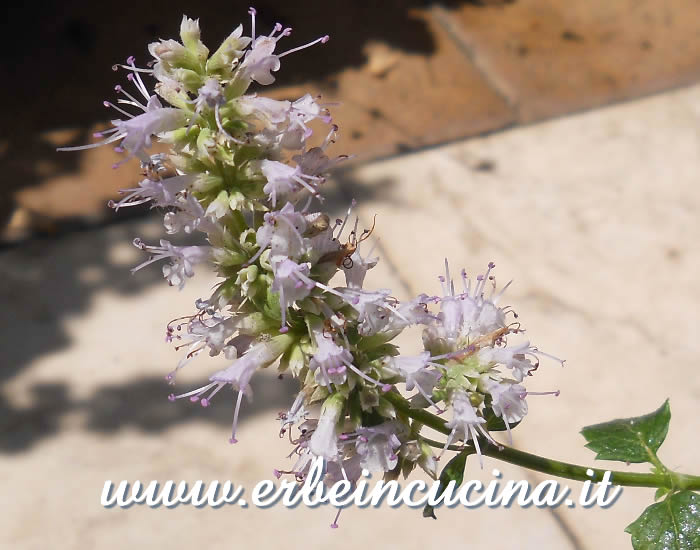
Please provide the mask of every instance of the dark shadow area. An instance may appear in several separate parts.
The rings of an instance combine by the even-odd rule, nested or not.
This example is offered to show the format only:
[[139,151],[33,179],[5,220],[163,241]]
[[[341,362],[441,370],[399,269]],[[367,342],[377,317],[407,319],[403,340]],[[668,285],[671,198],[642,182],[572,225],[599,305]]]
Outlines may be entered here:
[[[155,284],[164,284],[160,268],[145,269],[132,276],[130,272],[131,262],[120,261],[114,254],[115,246],[128,245],[140,232],[139,224],[123,223],[100,230],[74,234],[69,238],[35,239],[0,253],[0,345],[4,351],[0,366],[0,388],[38,358],[64,349],[73,343],[65,325],[68,319],[81,316],[91,307],[95,294],[106,289],[124,296],[136,294]],[[16,408],[4,389],[0,393],[0,448],[24,448],[37,438],[56,432],[59,418],[77,406],[69,396],[69,389],[73,381],[67,377],[65,381],[32,387],[35,398],[30,408]],[[115,327],[114,348],[124,345],[124,327]],[[94,357],[96,367],[103,363],[102,357]],[[164,381],[162,392],[167,389]]]
[[[101,231],[58,239],[37,239],[0,254],[0,304],[0,343],[4,351],[0,371],[0,384],[13,377],[28,364],[38,357],[61,349],[70,343],[63,323],[68,318],[80,315],[88,309],[96,292],[108,288],[113,292],[126,296],[140,292],[154,283],[164,284],[160,268],[144,269],[133,275],[129,272],[132,265],[116,261],[112,253],[115,246],[130,243],[138,234],[138,227],[131,224],[118,224]],[[85,270],[93,270],[93,276],[85,278]],[[120,344],[115,338],[115,346]]]
[[[41,384],[31,387],[32,403],[29,407],[12,408],[0,395],[0,453],[14,453],[26,451],[37,441],[56,434],[63,416],[70,412],[77,412],[84,416],[86,429],[105,434],[115,434],[124,428],[136,428],[148,433],[157,433],[175,425],[187,422],[209,422],[224,426],[231,425],[233,410],[231,393],[222,391],[206,409],[185,399],[172,403],[166,398],[172,389],[159,377],[133,379],[129,383],[101,387],[87,400],[75,400],[71,398],[66,384]],[[278,412],[288,410],[298,389],[298,382],[286,376],[280,380],[269,374],[258,374],[251,380],[254,396],[253,402],[244,401],[239,418],[241,423],[259,414],[267,414],[273,422]],[[181,384],[178,389],[186,390]]]
[[[31,242],[42,243],[46,246],[51,246],[65,238],[83,233],[100,230],[111,226],[123,224],[135,220],[143,220],[152,210],[146,205],[139,205],[123,209],[117,213],[105,203],[101,216],[78,216],[62,217],[58,220],[42,218],[37,220],[33,220],[31,233],[21,238],[9,241],[0,241],[0,253],[25,246]],[[129,180],[125,178],[126,186]]]
[[71,402],[68,395],[68,385],[61,383],[37,384],[31,388],[32,405],[28,407],[15,407],[8,402],[4,395],[0,394],[0,453],[11,453],[25,451],[37,440],[56,434],[59,428],[59,423],[64,415],[76,406]]
[[[153,212],[140,222],[128,221],[128,210],[114,214],[112,219],[123,222],[100,227],[75,225],[78,231],[53,238],[36,238],[0,252],[0,348],[4,351],[0,366],[0,452],[18,452],[28,448],[39,439],[56,434],[63,415],[76,410],[86,412],[88,429],[109,433],[129,424],[147,431],[157,431],[179,422],[201,419],[229,424],[232,412],[229,400],[217,398],[213,407],[206,410],[186,402],[169,403],[165,397],[172,391],[161,377],[135,380],[123,385],[102,387],[87,401],[76,401],[69,395],[73,380],[68,377],[57,383],[35,385],[31,388],[32,402],[31,406],[17,407],[2,387],[40,357],[59,352],[73,344],[65,322],[87,314],[97,293],[107,290],[126,297],[144,292],[154,284],[165,285],[160,265],[150,266],[132,275],[129,271],[135,262],[119,260],[114,251],[117,246],[128,247],[134,238],[140,236],[145,223],[161,224],[162,212]],[[393,181],[385,180],[363,185],[341,169],[335,179],[341,184],[328,184],[325,203],[320,207],[335,217],[343,216],[353,197],[360,203],[390,197]],[[246,414],[287,408],[297,383],[286,377],[282,383],[267,375],[259,375],[254,379],[255,401],[244,408]],[[129,326],[115,326],[114,349],[129,344]],[[195,236],[171,238],[162,228],[159,236],[180,244],[193,244]],[[154,345],[164,345],[161,331],[153,334]],[[148,303],[144,303],[144,311],[134,311],[134,315],[148,314]],[[162,365],[164,376],[175,365]],[[101,357],[94,357],[96,368],[103,364]],[[186,390],[180,383],[176,391]],[[163,328],[170,319],[161,320]],[[143,239],[156,242],[158,238]]]
[[[177,0],[169,2],[156,1],[135,5],[69,0],[42,4],[16,3],[10,8],[1,38],[3,57],[0,67],[0,77],[5,84],[0,91],[6,109],[0,129],[0,157],[6,174],[0,194],[0,228],[5,226],[14,209],[12,195],[19,189],[38,185],[46,175],[48,165],[53,176],[78,172],[79,155],[56,154],[55,146],[41,137],[40,132],[64,128],[82,128],[72,141],[77,144],[93,141],[86,128],[111,117],[102,104],[105,99],[112,99],[114,86],[125,75],[112,72],[112,65],[134,55],[142,66],[150,59],[146,45],[159,38],[177,38],[181,14],[200,19],[205,43],[213,50],[239,23],[243,23],[246,34],[250,32],[249,1],[210,1],[195,5]],[[261,0],[256,3],[258,33],[268,33],[276,22],[293,28],[293,34],[278,45],[279,52],[298,46],[325,34],[331,35],[332,46],[311,48],[302,54],[286,56],[274,86],[292,85],[312,81],[319,91],[333,90],[337,85],[337,75],[346,68],[359,67],[366,62],[364,47],[369,41],[380,41],[409,54],[431,55],[435,49],[435,41],[419,11],[436,3],[424,0],[387,0],[379,6],[373,2],[334,2],[310,0],[300,3]],[[493,2],[446,0],[439,4],[449,7],[465,3],[488,4]]]
[[385,178],[368,182],[358,180],[353,170],[336,170],[331,177],[334,183],[321,190],[325,199],[323,204],[315,204],[317,210],[324,210],[341,217],[345,214],[353,199],[357,201],[358,206],[374,201],[385,202],[391,200],[393,206],[399,206],[392,194],[393,188],[397,182],[391,178]]
[[[7,16],[12,23],[4,32],[4,59],[0,70],[3,80],[13,85],[4,87],[2,95],[12,98],[13,113],[6,113],[24,130],[38,131],[66,127],[76,127],[106,119],[102,101],[110,97],[116,79],[111,67],[133,55],[144,64],[149,58],[147,44],[160,38],[177,38],[182,13],[200,19],[204,41],[212,51],[241,22],[247,35],[250,31],[249,1],[213,1],[196,4],[180,1],[143,3],[130,9],[122,4],[69,0],[44,3],[39,10],[31,4],[15,4]],[[276,22],[292,28],[293,34],[279,43],[278,50],[282,51],[305,43],[327,33],[336,46],[311,48],[302,54],[287,56],[274,84],[283,86],[328,79],[345,68],[362,66],[366,61],[363,47],[369,40],[381,41],[408,53],[431,55],[436,47],[425,21],[414,11],[436,3],[423,0],[387,0],[379,6],[373,2],[336,2],[309,0],[299,3],[262,0],[256,2],[258,33],[267,34]],[[448,6],[465,2],[449,0],[440,4]]]

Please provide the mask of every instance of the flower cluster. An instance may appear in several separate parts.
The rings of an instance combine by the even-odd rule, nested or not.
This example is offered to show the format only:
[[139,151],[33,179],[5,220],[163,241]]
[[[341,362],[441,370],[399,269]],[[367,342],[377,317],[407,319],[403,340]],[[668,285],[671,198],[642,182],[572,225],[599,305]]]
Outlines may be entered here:
[[[490,263],[486,272],[470,279],[464,271],[455,282],[446,261],[441,296],[421,295],[402,303],[389,290],[364,288],[365,275],[379,261],[360,249],[375,227],[360,231],[351,206],[343,219],[333,220],[317,208],[328,170],[346,157],[329,158],[326,152],[338,130],[320,99],[307,94],[295,101],[274,100],[248,92],[252,84],[271,85],[283,56],[328,39],[327,35],[303,46],[276,54],[278,43],[292,32],[278,23],[268,35],[255,35],[255,11],[251,8],[252,32],[248,38],[240,25],[212,55],[201,41],[198,21],[183,17],[179,41],[162,39],[148,47],[155,61],[140,69],[130,57],[123,66],[135,92],[117,86],[118,102],[104,104],[121,115],[98,143],[73,149],[113,144],[129,158],[139,158],[146,178],[111,205],[116,209],[147,203],[165,210],[164,223],[167,234],[202,232],[207,245],[176,246],[163,239],[158,246],[133,242],[151,257],[134,270],[160,260],[168,283],[181,289],[200,265],[215,269],[220,280],[212,295],[196,301],[196,313],[167,325],[167,339],[187,348],[185,356],[166,379],[174,385],[178,371],[204,353],[226,356],[231,366],[212,374],[203,386],[169,396],[171,401],[186,399],[205,407],[223,390],[233,390],[235,409],[230,441],[235,444],[238,418],[244,397],[252,398],[250,381],[255,372],[274,365],[280,373],[288,372],[300,381],[300,390],[289,411],[280,414],[281,432],[289,436],[297,462],[284,472],[303,479],[314,457],[326,458],[328,478],[356,481],[364,468],[390,476],[407,475],[418,465],[435,477],[437,464],[431,447],[421,434],[421,425],[396,408],[388,397],[409,393],[411,406],[443,414],[450,434],[444,448],[460,441],[474,446],[493,441],[491,431],[512,430],[527,413],[526,377],[534,373],[543,354],[527,342],[509,345],[508,336],[522,332],[515,312],[498,304],[508,285],[498,291]],[[423,353],[404,357],[391,341],[411,324],[423,326]],[[170,145],[170,154],[149,154],[153,138]],[[314,146],[311,141],[319,124],[326,127]],[[145,83],[155,78],[153,92]]]

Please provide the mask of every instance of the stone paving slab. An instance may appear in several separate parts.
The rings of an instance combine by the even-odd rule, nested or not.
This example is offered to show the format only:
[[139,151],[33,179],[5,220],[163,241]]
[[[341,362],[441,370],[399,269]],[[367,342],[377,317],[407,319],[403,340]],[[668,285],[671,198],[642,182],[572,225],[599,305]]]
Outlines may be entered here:
[[[591,464],[594,459],[578,432],[584,425],[651,412],[669,397],[674,418],[660,458],[673,468],[695,474],[700,463],[697,412],[700,384],[694,370],[700,351],[697,331],[700,326],[700,248],[696,238],[700,231],[699,158],[700,86],[688,89],[531,126],[362,167],[344,175],[341,182],[350,192],[362,189],[366,199],[359,208],[365,223],[377,214],[375,234],[380,240],[383,254],[413,293],[439,293],[437,275],[443,272],[444,257],[448,255],[454,274],[463,266],[473,275],[483,272],[488,261],[495,261],[498,284],[514,279],[504,301],[515,308],[529,338],[540,349],[568,360],[565,369],[545,360],[527,386],[532,391],[561,390],[561,397],[530,396],[530,414],[514,433],[517,448],[576,463]],[[620,500],[608,510],[559,508],[557,515],[578,540],[579,548],[629,548],[629,536],[622,532],[652,501],[652,491],[626,488]],[[607,468],[626,469],[624,463],[598,462]]]
[[601,105],[695,82],[700,75],[700,5],[692,0],[631,0],[571,2],[564,0],[518,0],[487,7],[466,3],[447,8],[436,8],[437,14],[454,37],[464,45],[490,82],[510,98],[520,122],[528,122]]
[[[152,548],[317,548],[331,546],[340,550],[361,546],[419,548],[468,544],[498,549],[575,549],[549,512],[535,508],[511,510],[441,510],[437,522],[422,518],[420,509],[344,510],[339,531],[328,528],[335,514],[329,508],[215,509],[153,509],[137,506],[126,510],[101,508],[99,499],[104,480],[233,480],[250,490],[259,480],[271,478],[273,468],[290,467],[288,442],[278,437],[277,411],[286,410],[294,397],[295,384],[264,372],[253,378],[254,403],[244,406],[238,446],[228,445],[232,406],[230,397],[222,395],[206,410],[187,402],[169,403],[165,397],[170,390],[163,379],[179,357],[163,340],[165,322],[193,310],[193,299],[210,294],[214,279],[204,273],[194,278],[181,293],[163,283],[157,266],[131,277],[127,270],[141,259],[138,251],[129,244],[135,235],[154,241],[161,232],[158,220],[130,222],[52,242],[50,246],[37,242],[0,254],[0,275],[3,279],[0,340],[4,351],[0,405],[3,433],[0,443],[0,506],[5,511],[0,518],[0,546],[19,550],[54,549],[147,547]],[[213,360],[192,363],[178,380],[178,388],[195,387],[222,364]],[[381,284],[401,288],[387,262],[371,275]],[[500,470],[507,479],[523,479],[524,471],[508,465]],[[489,470],[469,474],[487,484],[493,479]]]
[[[337,78],[337,91],[321,91],[327,98],[340,104],[332,111],[343,133],[336,149],[356,156],[362,161],[437,144],[501,128],[514,121],[513,113],[505,101],[493,88],[450,36],[444,32],[431,13],[412,11],[416,20],[425,25],[434,43],[433,50],[429,55],[411,54],[391,47],[379,39],[368,44],[364,49],[367,61],[361,68],[344,70]],[[386,73],[378,71],[386,64]]]

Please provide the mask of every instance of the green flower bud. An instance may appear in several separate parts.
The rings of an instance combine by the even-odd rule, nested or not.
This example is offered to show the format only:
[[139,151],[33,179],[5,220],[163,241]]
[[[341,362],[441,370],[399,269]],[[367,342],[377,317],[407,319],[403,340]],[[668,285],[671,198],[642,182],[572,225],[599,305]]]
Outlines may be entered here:
[[194,20],[190,19],[186,16],[183,16],[180,29],[180,35],[182,42],[187,49],[198,59],[200,63],[204,64],[208,56],[209,50],[200,40],[200,35],[199,20]]
[[246,47],[250,44],[251,39],[248,37],[242,37],[243,26],[239,25],[222,43],[213,55],[208,59],[206,66],[207,73],[220,72],[226,76],[230,76],[234,63],[238,61],[242,56]]

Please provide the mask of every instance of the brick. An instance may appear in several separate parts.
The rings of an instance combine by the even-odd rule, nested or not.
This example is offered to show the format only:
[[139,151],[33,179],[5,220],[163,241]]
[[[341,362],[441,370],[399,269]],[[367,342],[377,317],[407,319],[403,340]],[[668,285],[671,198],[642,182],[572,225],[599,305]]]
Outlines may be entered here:
[[570,2],[559,0],[519,0],[507,4],[488,6],[465,4],[450,10],[437,10],[443,23],[483,66],[497,86],[501,84],[507,93],[512,93],[522,123],[631,98],[697,81],[700,74],[700,4],[691,0],[671,0],[664,2],[637,0]]

